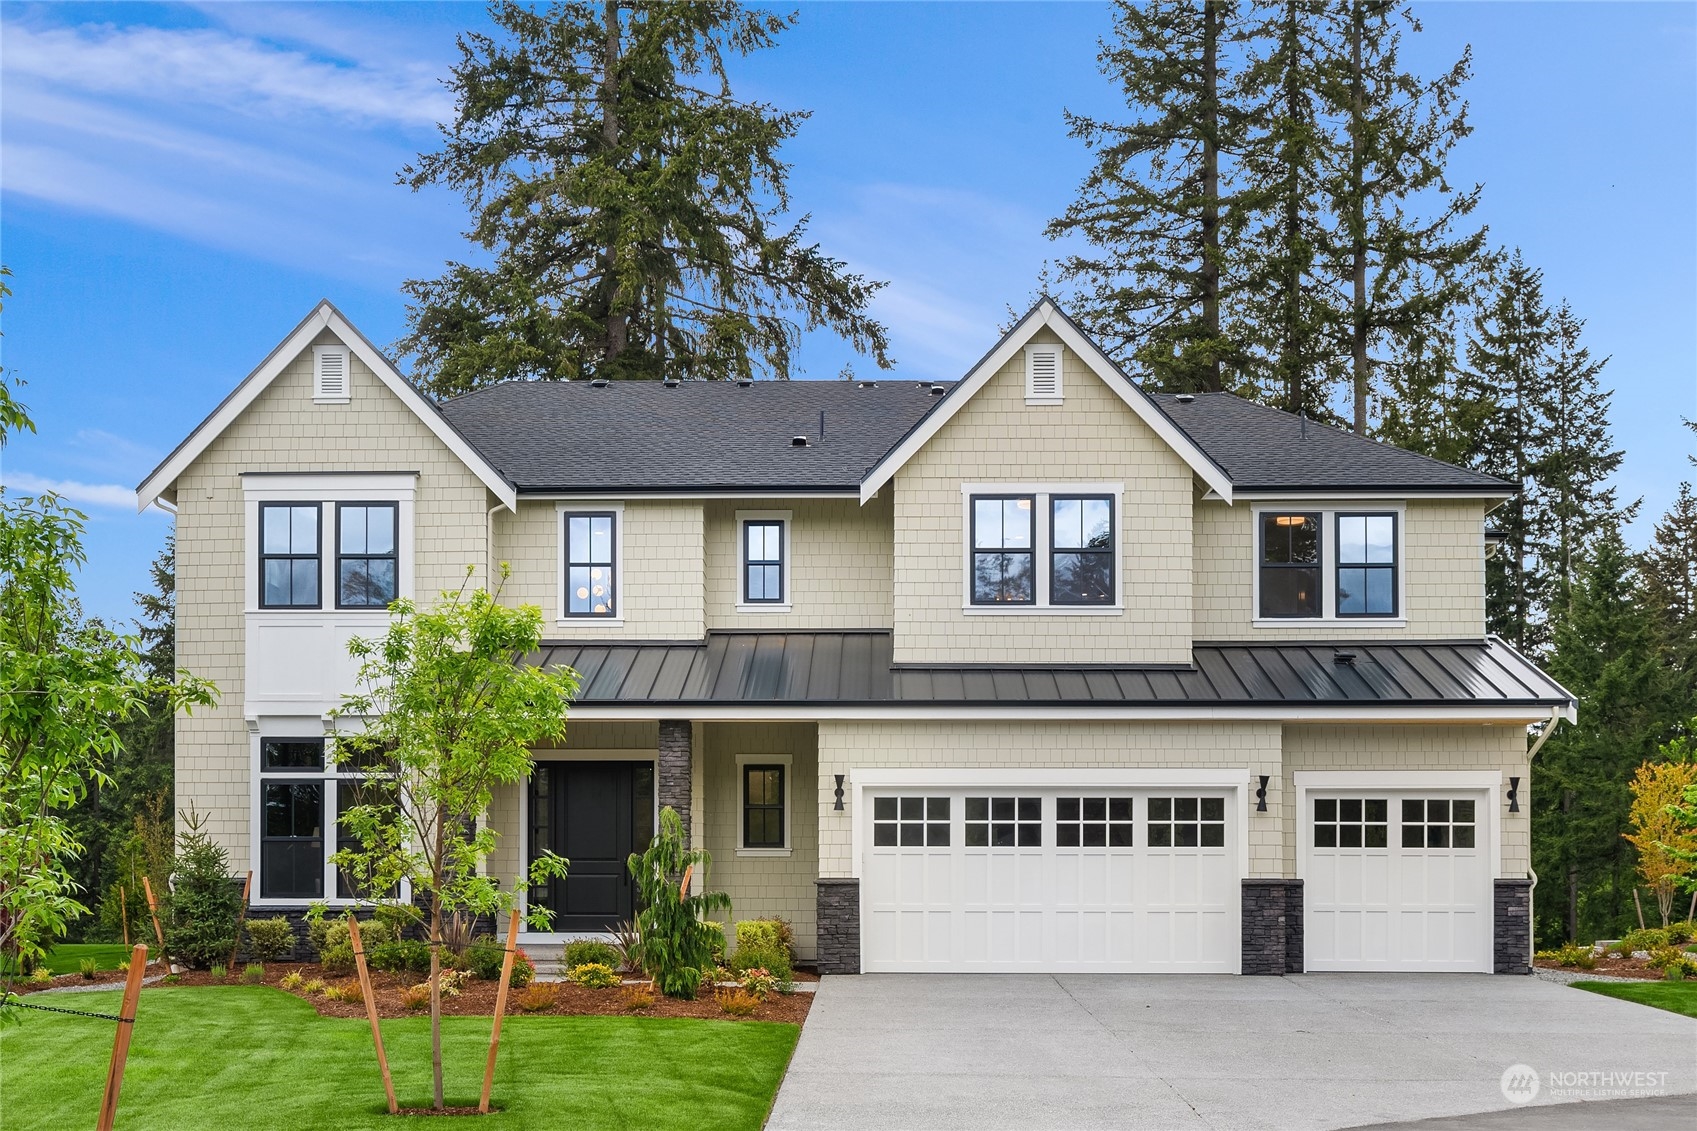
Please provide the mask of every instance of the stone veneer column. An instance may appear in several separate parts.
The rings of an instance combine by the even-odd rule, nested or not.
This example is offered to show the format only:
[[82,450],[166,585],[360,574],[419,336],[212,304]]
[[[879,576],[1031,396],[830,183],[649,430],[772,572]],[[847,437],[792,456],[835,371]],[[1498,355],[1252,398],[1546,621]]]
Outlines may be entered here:
[[676,810],[681,820],[685,845],[689,845],[691,838],[692,774],[692,723],[688,720],[661,720],[659,724],[658,755],[658,800],[660,807],[669,806]]
[[1304,881],[1300,879],[1287,879],[1285,901],[1285,973],[1303,974],[1305,967],[1304,926]]
[[1531,925],[1530,921],[1532,880],[1505,878],[1494,881],[1494,920],[1493,969],[1496,974],[1530,974]]
[[1282,975],[1286,972],[1287,894],[1286,880],[1280,879],[1246,879],[1242,881],[1242,975]]
[[859,880],[854,878],[819,878],[817,882],[817,964],[820,974],[857,974],[861,973],[859,923],[860,901]]

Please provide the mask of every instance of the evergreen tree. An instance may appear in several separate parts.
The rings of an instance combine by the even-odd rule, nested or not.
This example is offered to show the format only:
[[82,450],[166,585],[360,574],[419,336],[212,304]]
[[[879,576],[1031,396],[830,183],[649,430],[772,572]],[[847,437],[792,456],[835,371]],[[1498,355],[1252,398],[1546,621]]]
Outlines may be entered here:
[[1242,283],[1229,250],[1245,226],[1247,205],[1230,191],[1228,162],[1243,149],[1249,121],[1231,63],[1246,34],[1236,0],[1155,0],[1147,5],[1121,0],[1115,6],[1113,38],[1101,43],[1100,69],[1118,84],[1132,115],[1119,122],[1066,112],[1068,131],[1095,154],[1095,163],[1072,204],[1046,228],[1051,239],[1082,235],[1090,249],[1061,258],[1060,279],[1082,291],[1076,315],[1112,357],[1138,367],[1151,387],[1182,391],[1216,391],[1236,383],[1245,359],[1242,344],[1228,336],[1222,312]]
[[1398,339],[1381,370],[1374,438],[1455,465],[1470,466],[1480,462],[1479,438],[1496,405],[1495,390],[1483,385],[1459,361],[1458,326],[1453,310]]
[[1681,714],[1697,716],[1697,498],[1689,481],[1681,484],[1675,501],[1654,528],[1652,540],[1640,558],[1645,583],[1646,601],[1655,620],[1661,652],[1690,705]]
[[730,90],[725,58],[770,47],[793,19],[742,8],[729,0],[677,4],[653,0],[563,0],[540,10],[513,2],[494,3],[489,14],[503,36],[467,33],[449,84],[456,98],[456,120],[442,128],[443,147],[402,170],[401,181],[417,190],[436,183],[462,192],[475,217],[468,237],[490,255],[488,267],[452,262],[437,280],[409,280],[409,332],[397,345],[433,393],[449,395],[512,378],[613,378],[790,376],[792,352],[803,329],[829,328],[888,368],[886,330],[866,312],[879,284],[851,272],[807,239],[806,218],[786,227],[788,167],[778,153],[808,115],[739,99]]

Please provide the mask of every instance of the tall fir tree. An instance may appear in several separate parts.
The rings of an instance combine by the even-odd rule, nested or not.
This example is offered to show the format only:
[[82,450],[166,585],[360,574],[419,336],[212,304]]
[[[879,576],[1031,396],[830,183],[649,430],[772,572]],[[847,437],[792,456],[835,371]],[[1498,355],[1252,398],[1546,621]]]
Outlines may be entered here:
[[1121,0],[1115,5],[1113,37],[1101,43],[1099,68],[1119,86],[1131,115],[1125,122],[1066,112],[1068,131],[1094,153],[1095,161],[1074,202],[1046,228],[1050,239],[1082,236],[1089,248],[1060,258],[1060,279],[1081,293],[1075,314],[1112,356],[1139,369],[1150,386],[1173,391],[1214,391],[1239,385],[1245,361],[1243,345],[1230,336],[1224,312],[1242,281],[1229,250],[1246,224],[1246,205],[1231,190],[1228,164],[1244,147],[1249,118],[1232,65],[1246,33],[1236,0],[1157,0],[1144,4]]
[[1650,543],[1640,557],[1647,601],[1655,621],[1662,655],[1676,678],[1686,705],[1680,713],[1683,718],[1697,715],[1697,497],[1690,482],[1681,482],[1676,499],[1655,526]]
[[802,330],[827,327],[887,368],[887,332],[867,311],[878,284],[850,271],[808,239],[805,216],[789,225],[788,167],[778,153],[808,115],[736,98],[727,77],[726,58],[769,48],[793,19],[744,8],[729,0],[682,4],[653,0],[564,0],[541,9],[502,0],[488,10],[499,36],[465,33],[449,85],[456,100],[455,120],[442,128],[442,147],[401,171],[400,180],[415,189],[442,184],[463,194],[475,220],[467,236],[489,255],[487,267],[453,262],[439,279],[407,281],[409,331],[396,346],[432,391],[446,396],[507,379],[788,376]]
[[1373,436],[1381,441],[1452,464],[1470,466],[1480,462],[1479,437],[1496,404],[1494,390],[1483,386],[1459,360],[1460,346],[1456,312],[1451,311],[1397,339],[1380,371]]

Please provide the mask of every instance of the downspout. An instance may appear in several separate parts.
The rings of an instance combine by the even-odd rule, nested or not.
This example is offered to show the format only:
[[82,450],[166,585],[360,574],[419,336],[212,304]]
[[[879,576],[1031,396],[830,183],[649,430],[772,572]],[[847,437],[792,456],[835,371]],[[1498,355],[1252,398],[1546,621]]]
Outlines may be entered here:
[[496,586],[494,563],[495,556],[494,549],[494,518],[497,511],[508,509],[506,503],[498,503],[488,510],[486,517],[486,560],[485,564],[486,576],[485,586],[490,592],[494,592]]
[[[1527,790],[1531,788],[1531,775],[1532,763],[1539,751],[1555,731],[1562,718],[1562,708],[1552,708],[1549,720],[1527,752]],[[1528,965],[1532,967],[1536,953],[1533,908],[1538,878],[1537,872],[1530,865],[1530,834],[1528,873],[1532,882],[1528,892],[1528,913],[1529,917],[1528,930]],[[1530,824],[1530,812],[1527,818]]]

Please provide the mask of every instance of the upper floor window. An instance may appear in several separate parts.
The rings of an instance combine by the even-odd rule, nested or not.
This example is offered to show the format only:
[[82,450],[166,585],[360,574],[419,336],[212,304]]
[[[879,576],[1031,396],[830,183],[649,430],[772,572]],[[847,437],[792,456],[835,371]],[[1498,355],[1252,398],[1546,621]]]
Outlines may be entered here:
[[1034,604],[1036,599],[1033,560],[1035,495],[1015,496],[973,496],[971,500],[972,590],[971,599],[973,604]]
[[616,536],[617,512],[566,512],[565,517],[565,553],[566,591],[565,612],[567,616],[611,619],[617,617],[616,568]]
[[393,503],[338,503],[337,605],[341,608],[385,608],[396,598],[398,581],[398,506]]
[[1108,496],[1055,497],[1051,497],[1051,570],[1050,601],[1056,604],[1111,604],[1114,600],[1114,547],[1112,501]]
[[317,608],[320,604],[320,506],[315,503],[263,503],[259,508],[261,553],[260,605],[266,608]]
[[1396,516],[1392,514],[1341,514],[1337,515],[1336,611],[1338,616],[1395,616],[1397,612]]
[[1261,515],[1259,582],[1260,616],[1266,618],[1318,617],[1322,615],[1321,591],[1320,516],[1315,513],[1282,513],[1266,512]]
[[784,581],[786,548],[785,543],[785,523],[777,519],[752,519],[743,521],[743,602],[750,604],[783,604],[787,599]]

